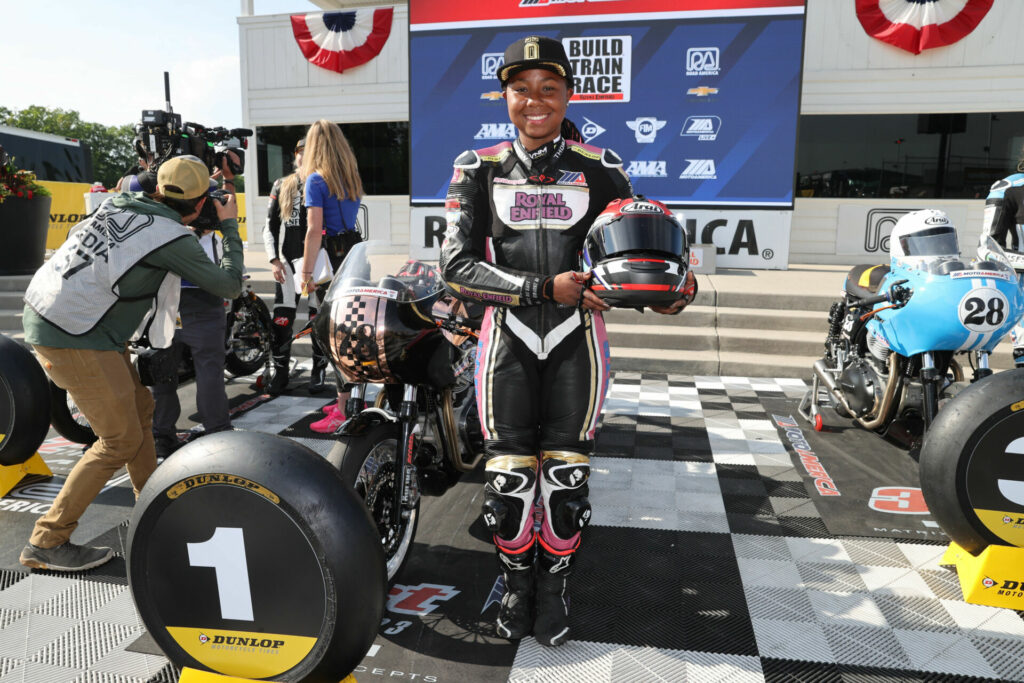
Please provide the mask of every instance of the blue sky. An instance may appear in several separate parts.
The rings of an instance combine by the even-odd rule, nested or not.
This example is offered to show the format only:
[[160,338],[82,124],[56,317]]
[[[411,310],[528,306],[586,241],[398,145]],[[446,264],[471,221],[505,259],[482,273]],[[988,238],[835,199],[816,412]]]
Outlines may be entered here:
[[[77,110],[84,120],[110,125],[135,123],[143,109],[164,109],[163,71],[170,72],[171,106],[186,119],[210,126],[236,127],[242,125],[239,63],[238,0],[176,0],[161,2],[150,0],[50,1],[0,0],[0,48],[5,56],[0,71],[0,105],[17,110],[33,105]],[[300,13],[321,11],[306,0],[255,0],[255,14]]]

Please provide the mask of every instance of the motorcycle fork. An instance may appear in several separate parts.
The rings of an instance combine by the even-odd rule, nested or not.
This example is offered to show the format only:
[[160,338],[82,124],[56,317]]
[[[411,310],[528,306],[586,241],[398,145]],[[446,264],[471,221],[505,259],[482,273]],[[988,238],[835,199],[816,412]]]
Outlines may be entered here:
[[[350,396],[345,405],[345,415],[349,418],[353,417],[361,413],[366,408],[365,395],[366,386],[363,382],[353,386],[350,393]],[[383,386],[381,391],[384,391]]]
[[934,357],[931,352],[922,352],[921,357],[921,367],[920,374],[923,390],[923,407],[925,430],[929,428],[936,414],[938,407],[938,400],[939,386],[942,380],[935,365]]
[[410,477],[415,476],[414,469],[414,462],[416,434],[415,430],[419,415],[417,400],[417,386],[413,384],[406,384],[404,388],[403,400],[399,412],[399,419],[401,426],[401,441],[396,455],[400,459],[396,464],[396,480],[394,490],[394,499],[391,511],[391,523],[396,527],[400,524],[402,517],[407,515],[403,502],[407,499],[409,489],[412,484]]

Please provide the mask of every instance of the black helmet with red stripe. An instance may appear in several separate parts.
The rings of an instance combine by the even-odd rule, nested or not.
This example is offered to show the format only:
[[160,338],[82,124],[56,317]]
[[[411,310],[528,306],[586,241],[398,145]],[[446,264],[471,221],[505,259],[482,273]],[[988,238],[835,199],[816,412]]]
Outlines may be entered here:
[[613,200],[595,220],[584,242],[582,268],[593,273],[589,286],[593,292],[613,307],[637,307],[667,305],[681,298],[686,281],[689,257],[689,247],[685,230],[665,205],[660,202],[638,196],[631,198]]

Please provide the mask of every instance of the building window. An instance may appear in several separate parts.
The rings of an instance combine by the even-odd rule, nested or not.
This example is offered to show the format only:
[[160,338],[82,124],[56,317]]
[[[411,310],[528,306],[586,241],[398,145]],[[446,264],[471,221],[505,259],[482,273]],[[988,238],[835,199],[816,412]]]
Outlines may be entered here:
[[[375,122],[371,123],[345,123],[340,125],[356,156],[365,192],[369,195],[409,195],[409,122]],[[294,146],[296,142],[304,136],[308,126],[299,125],[295,126],[265,126],[256,128],[257,152],[259,171],[258,186],[260,195],[268,195],[274,180],[291,172]]]
[[1000,112],[989,114],[801,115],[797,159],[797,197],[936,198],[984,198],[993,182],[1013,172],[1022,156],[1024,144],[1024,112]]

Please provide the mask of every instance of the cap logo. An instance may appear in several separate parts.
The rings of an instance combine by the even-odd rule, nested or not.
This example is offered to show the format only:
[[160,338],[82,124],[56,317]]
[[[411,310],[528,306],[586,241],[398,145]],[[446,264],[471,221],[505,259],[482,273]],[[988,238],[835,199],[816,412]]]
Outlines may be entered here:
[[539,40],[537,36],[532,36],[525,39],[524,50],[524,60],[532,60],[539,59],[540,55]]

